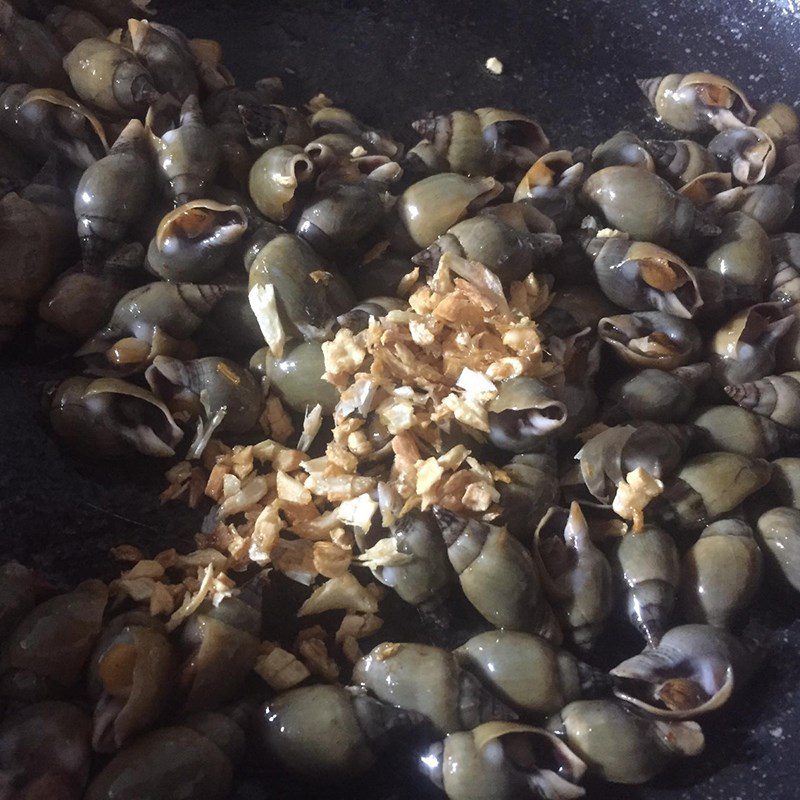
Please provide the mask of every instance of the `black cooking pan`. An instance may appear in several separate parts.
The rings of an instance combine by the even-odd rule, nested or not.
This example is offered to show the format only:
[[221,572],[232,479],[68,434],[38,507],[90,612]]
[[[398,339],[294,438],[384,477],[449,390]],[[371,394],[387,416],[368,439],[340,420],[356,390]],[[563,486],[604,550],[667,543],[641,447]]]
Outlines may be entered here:
[[[163,0],[158,19],[181,27],[187,34],[220,40],[227,63],[242,84],[267,75],[281,75],[294,101],[322,91],[367,121],[410,140],[410,122],[428,112],[491,105],[517,109],[539,119],[556,147],[594,143],[624,127],[647,134],[658,130],[636,86],[633,77],[707,69],[732,77],[756,100],[800,100],[800,5],[791,0],[737,0],[665,2],[654,0],[435,0],[307,2],[292,0],[258,0],[254,2]],[[170,545],[189,545],[198,520],[180,505],[160,506],[161,468],[139,463],[101,465],[77,460],[54,445],[39,409],[42,385],[67,373],[69,361],[37,349],[28,330],[3,354],[0,382],[0,554],[33,565],[57,582],[68,583],[91,574],[112,576],[108,547],[124,541],[152,550]],[[631,789],[604,785],[589,788],[591,798],[629,798],[749,800],[800,798],[800,625],[797,605],[768,589],[757,614],[775,636],[764,668],[752,686],[716,718],[705,720],[708,748],[700,758],[677,765],[653,787]],[[313,789],[246,778],[237,789],[236,798],[362,797],[377,800],[439,797],[438,792],[417,776],[409,759],[388,755],[378,771],[336,793],[329,787]],[[506,65],[502,76],[491,75],[482,65],[492,55]]]

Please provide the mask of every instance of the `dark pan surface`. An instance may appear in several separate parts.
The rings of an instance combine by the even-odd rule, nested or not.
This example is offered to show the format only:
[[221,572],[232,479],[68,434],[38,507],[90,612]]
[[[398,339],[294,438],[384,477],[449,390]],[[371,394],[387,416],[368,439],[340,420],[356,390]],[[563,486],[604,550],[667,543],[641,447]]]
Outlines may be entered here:
[[[623,127],[645,133],[657,130],[633,81],[633,77],[705,68],[730,76],[757,100],[800,100],[800,15],[793,0],[730,0],[664,3],[657,0],[463,0],[456,2],[409,0],[402,2],[257,0],[253,2],[162,1],[159,18],[194,35],[220,40],[226,62],[242,84],[275,73],[283,78],[294,102],[322,91],[363,118],[410,141],[409,123],[427,112],[492,105],[518,109],[539,118],[556,147],[595,143]],[[190,546],[197,519],[182,506],[158,506],[162,469],[141,463],[100,465],[74,459],[52,442],[40,411],[41,387],[70,370],[69,361],[37,350],[27,332],[2,358],[0,369],[0,554],[33,565],[58,582],[68,583],[90,574],[113,575],[108,548],[129,541],[151,551],[169,545]],[[761,676],[721,716],[703,722],[709,745],[701,758],[678,765],[650,788],[596,786],[588,795],[603,800],[650,798],[661,800],[793,800],[800,797],[797,755],[800,751],[800,626],[797,603],[768,590],[758,615],[776,634]],[[245,781],[235,797],[291,800],[316,796],[403,800],[440,797],[402,761],[392,769],[383,768],[342,790],[300,788],[281,781]],[[496,78],[482,67],[489,55],[504,62],[505,74]]]

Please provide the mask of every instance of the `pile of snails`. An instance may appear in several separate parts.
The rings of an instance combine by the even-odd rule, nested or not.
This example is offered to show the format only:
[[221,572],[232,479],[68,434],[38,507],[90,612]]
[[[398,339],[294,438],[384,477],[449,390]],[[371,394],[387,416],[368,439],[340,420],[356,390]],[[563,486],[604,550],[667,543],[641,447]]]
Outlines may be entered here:
[[[323,341],[404,307],[407,275],[431,276],[445,253],[482,263],[505,288],[534,272],[553,295],[536,319],[546,349],[569,345],[558,386],[527,377],[501,382],[484,443],[462,432],[475,458],[503,467],[502,514],[491,524],[440,507],[410,512],[360,546],[389,538],[406,558],[371,572],[420,616],[419,642],[380,641],[354,665],[349,686],[309,681],[272,693],[252,673],[266,626],[262,580],[244,577],[239,595],[203,604],[175,631],[131,600],[109,602],[108,586],[94,579],[59,595],[32,571],[11,562],[0,569],[0,795],[13,797],[226,799],[245,751],[268,770],[306,781],[344,781],[373,767],[391,742],[418,752],[421,771],[452,800],[579,797],[585,773],[618,783],[646,783],[674,759],[698,755],[705,744],[697,718],[720,709],[756,672],[761,644],[746,625],[750,608],[765,580],[800,591],[800,234],[782,232],[793,213],[800,171],[800,121],[783,102],[756,109],[734,83],[709,73],[675,74],[639,82],[660,120],[680,139],[644,140],[625,130],[592,149],[554,150],[540,125],[524,115],[494,108],[456,111],[414,123],[420,141],[410,149],[318,96],[303,108],[284,105],[276,78],[239,88],[222,63],[219,46],[150,20],[141,0],[0,0],[0,342],[33,333],[42,344],[74,352],[78,371],[48,395],[51,428],[68,446],[94,457],[198,457],[212,435],[230,443],[256,442],[267,397],[277,397],[296,419],[317,403],[328,417],[340,398],[324,374]],[[637,469],[664,483],[639,530],[622,532],[610,509],[619,486]],[[643,649],[605,672],[594,656],[618,613],[639,632]],[[276,306],[283,340],[250,306],[254,288]],[[387,432],[372,426],[369,434],[384,445]],[[454,623],[453,607],[476,612]]]

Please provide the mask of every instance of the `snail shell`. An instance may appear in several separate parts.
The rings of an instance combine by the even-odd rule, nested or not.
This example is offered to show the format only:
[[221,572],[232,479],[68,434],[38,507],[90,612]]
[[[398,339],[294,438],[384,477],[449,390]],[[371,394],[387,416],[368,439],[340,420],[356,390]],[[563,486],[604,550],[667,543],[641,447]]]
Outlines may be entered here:
[[760,542],[764,551],[764,555],[770,567],[785,583],[796,591],[800,591],[800,511],[795,508],[777,507],[765,513],[758,519],[757,528]]
[[199,327],[203,320],[229,290],[222,286],[158,281],[131,290],[119,300],[107,325],[99,331],[78,350],[76,355],[84,357],[90,370],[97,374],[129,374],[145,368],[159,354],[176,354],[187,349],[186,341]]
[[523,176],[514,193],[514,202],[523,202],[532,206],[552,220],[558,230],[562,230],[572,222],[575,215],[577,192],[583,180],[585,169],[584,163],[575,160],[569,151],[562,150],[547,153],[539,158]]
[[419,714],[385,704],[357,690],[330,685],[318,685],[296,688],[281,694],[260,709],[257,722],[262,748],[290,773],[315,782],[327,782],[363,773],[373,765],[389,731],[401,731],[419,724],[422,718]]
[[216,139],[220,155],[216,181],[221,186],[240,192],[247,192],[250,171],[256,159],[257,154],[250,146],[238,121],[226,121],[212,124],[211,129]]
[[380,319],[393,311],[402,311],[408,308],[407,302],[397,297],[385,296],[367,298],[347,312],[338,316],[336,321],[343,327],[348,328],[355,333],[366,330],[371,318]]
[[428,718],[439,734],[471,728],[486,721],[515,719],[516,715],[490,694],[472,674],[461,669],[455,656],[447,650],[422,644],[385,642],[376,646],[372,651],[357,662],[353,671],[353,680],[362,685],[382,701]]
[[478,212],[478,216],[492,217],[505,223],[520,232],[541,233],[555,234],[557,229],[554,221],[530,203],[522,202],[518,203],[507,202],[490,206]]
[[386,195],[386,184],[377,179],[365,178],[356,183],[332,182],[316,193],[302,211],[296,227],[297,234],[311,244],[324,257],[343,259],[364,251],[364,243],[384,219],[388,203]]
[[781,375],[771,375],[749,383],[725,386],[725,390],[732,400],[742,407],[767,417],[778,424],[783,425],[795,431],[800,431],[800,372],[788,372]]
[[631,242],[625,238],[613,237],[609,238],[593,238],[585,245],[587,252],[594,263],[594,270],[600,287],[611,301],[632,311],[652,309],[667,312],[682,318],[690,318],[696,315],[703,303],[698,283],[692,269],[678,256],[665,249],[646,242]]
[[742,90],[726,79],[710,73],[697,72],[686,74],[673,74],[636,81],[641,90],[653,106],[657,114],[663,121],[682,132],[693,133],[714,129],[721,130],[749,124],[755,115],[755,111],[749,103]]
[[557,502],[559,490],[556,466],[551,456],[544,454],[522,454],[513,457],[510,462],[503,467],[503,471],[509,476],[511,482],[501,484],[499,488],[500,496],[499,503],[503,510],[495,522],[507,528],[511,534],[525,545],[530,544],[537,525],[549,507]]
[[147,390],[116,378],[91,379],[77,376],[65,380],[55,391],[50,408],[50,421],[56,433],[76,450],[98,457],[112,457],[135,451],[150,456],[167,457],[172,456],[183,435],[166,406]]
[[145,372],[145,377],[153,392],[175,413],[182,411],[189,414],[191,419],[201,418],[208,424],[222,415],[216,429],[220,432],[243,434],[250,431],[256,426],[263,404],[263,393],[250,372],[232,361],[216,357],[207,357],[185,362],[163,356],[157,356]]
[[[335,160],[329,164],[320,163],[321,172],[316,182],[316,188],[320,191],[333,188],[338,185],[353,185],[368,182],[378,185],[382,191],[401,179],[403,175],[403,168],[396,162],[392,161],[386,156],[370,154],[363,155],[357,150],[357,155]],[[390,207],[393,203],[393,199],[386,195],[383,200],[385,206]]]
[[598,398],[593,385],[594,380],[600,368],[600,341],[593,331],[586,330],[558,343],[554,337],[549,340],[548,345],[556,352],[563,346],[563,353],[561,357],[563,364],[564,382],[559,391],[559,395],[566,408],[566,421],[556,430],[556,436],[562,440],[569,440],[586,427],[595,419],[598,406]]
[[689,624],[676,627],[666,633],[657,648],[647,648],[642,653],[619,664],[610,673],[615,682],[615,695],[661,720],[693,718],[720,708],[730,697],[735,686],[744,685],[758,662],[748,647],[726,630],[700,624]]
[[669,372],[657,369],[646,369],[618,381],[609,389],[604,417],[609,424],[615,424],[630,419],[641,419],[659,422],[678,422],[685,418],[694,404],[699,387],[708,381],[711,375],[711,366],[704,361],[676,368]]
[[269,149],[257,159],[250,170],[248,185],[250,195],[260,212],[269,219],[275,222],[282,222],[292,213],[296,200],[295,195],[299,185],[310,180],[314,173],[314,165],[303,149],[296,145],[283,145]]
[[578,503],[573,501],[569,510],[553,507],[540,522],[535,534],[534,553],[545,590],[568,635],[580,650],[591,649],[602,630],[612,607],[611,569],[604,555],[592,542],[588,525]]
[[218,140],[213,131],[205,123],[198,99],[191,94],[182,104],[177,124],[171,119],[162,124],[155,106],[151,107],[146,118],[146,123],[149,140],[156,157],[156,162],[167,197],[179,205],[204,196],[216,173],[220,160]]
[[717,627],[730,628],[738,615],[750,605],[760,586],[762,574],[762,556],[749,525],[738,519],[724,519],[713,523],[704,529],[699,539],[684,555],[681,566],[681,581],[678,598],[685,617],[690,622],[704,623]]
[[[402,146],[393,140],[388,134],[371,128],[357,119],[349,111],[331,106],[327,106],[318,110],[311,116],[310,123],[316,133],[335,135],[345,135],[372,152],[393,158],[402,156]],[[352,146],[348,151],[352,151]]]
[[199,88],[195,66],[196,58],[187,39],[181,31],[174,27],[145,20],[129,19],[127,25],[133,51],[140,60],[150,71],[157,87],[161,92],[171,95],[181,103],[191,95],[197,95]]
[[697,412],[689,419],[699,432],[698,442],[705,451],[726,451],[759,458],[772,458],[796,444],[796,434],[765,417],[739,407],[727,405],[718,405]]
[[800,306],[796,305],[789,308],[787,312],[787,320],[791,320],[791,325],[778,344],[776,354],[776,367],[774,372],[795,371],[800,369]]
[[516,723],[491,722],[483,724],[472,730],[448,734],[444,740],[433,745],[421,758],[423,771],[443,791],[449,800],[515,800],[526,797],[546,797],[552,800],[569,800],[582,796],[585,792],[577,785],[585,772],[585,764],[553,735],[542,729]]
[[770,299],[780,302],[787,306],[792,306],[800,302],[800,234],[794,233],[784,233],[770,237],[770,247],[773,270]]
[[349,287],[340,273],[326,266],[310,245],[298,236],[282,233],[267,241],[257,252],[251,263],[249,274],[249,284],[251,291],[255,285],[271,285],[274,289],[280,321],[288,336],[295,336],[311,340],[324,340],[330,337],[338,315],[344,313],[355,305],[355,300]]
[[189,618],[180,633],[180,645],[185,658],[180,668],[178,680],[184,710],[188,712],[203,711],[220,707],[234,697],[252,668],[258,655],[261,620],[261,613],[238,598],[227,597],[216,608],[209,603]]
[[447,161],[433,142],[423,139],[406,152],[402,164],[405,173],[418,179],[449,171],[449,165]]
[[454,111],[449,114],[418,120],[411,125],[418,134],[432,143],[438,154],[446,163],[450,172],[471,176],[489,175],[493,172],[489,148],[483,134],[481,120],[476,113],[468,111]]
[[554,233],[530,231],[524,223],[521,230],[494,215],[482,213],[457,223],[426,249],[412,258],[413,263],[426,267],[432,274],[442,254],[448,252],[480,263],[492,270],[505,282],[522,279],[557,253],[561,246],[561,237]]
[[519,169],[526,169],[532,165],[535,159],[547,151],[550,144],[540,124],[534,120],[516,112],[490,107],[485,107],[474,110],[482,125],[482,133],[490,154],[495,172]]
[[296,109],[281,105],[244,102],[238,108],[247,138],[251,145],[260,150],[266,150],[281,145],[297,145],[303,147],[313,139],[313,132],[305,115]]
[[709,359],[715,379],[723,385],[744,383],[765,377],[774,371],[776,360],[775,350],[780,341],[795,323],[794,316],[784,316],[783,307],[778,303],[760,303],[739,312],[721,326],[709,342]]
[[399,226],[396,232],[397,244],[405,252],[415,252],[432,244],[436,238],[462,219],[478,210],[499,195],[503,186],[492,178],[470,178],[454,173],[446,172],[425,178],[409,187],[399,198],[395,207]]
[[552,714],[585,694],[596,691],[597,675],[593,670],[577,660],[569,651],[557,648],[547,640],[535,635],[516,631],[499,630],[485,632],[474,636],[454,651],[463,666],[472,671],[504,701],[522,714],[540,716]]
[[619,539],[613,552],[612,562],[619,580],[625,588],[627,614],[631,622],[642,634],[650,646],[655,646],[668,628],[668,622],[673,608],[680,579],[680,562],[677,548],[671,536],[661,528],[653,525],[646,525],[642,531],[624,535]]
[[446,595],[453,578],[453,572],[438,527],[430,514],[410,511],[390,527],[390,535],[396,544],[397,551],[412,557],[411,561],[402,564],[381,566],[373,569],[376,578],[385,585],[392,587],[404,601],[424,610]]
[[451,563],[457,572],[462,589],[467,598],[485,619],[498,628],[525,631],[541,635],[557,644],[561,642],[561,631],[555,619],[552,609],[543,595],[541,584],[534,562],[527,550],[503,528],[494,527],[473,519],[463,518],[439,506],[434,506],[432,510],[442,533]]
[[[222,62],[222,49],[219,43],[212,39],[204,39],[194,38],[188,41],[188,48],[194,60],[194,65],[199,83],[206,93],[211,94],[233,86],[235,81],[231,73]],[[283,91],[282,81],[276,77],[268,77],[255,81],[254,90],[265,102],[269,102],[277,98]],[[162,30],[168,26],[161,26]],[[179,41],[184,41],[182,36]]]
[[675,244],[684,243],[693,238],[712,236],[718,232],[716,226],[708,223],[703,215],[689,199],[679,194],[663,179],[644,169],[628,166],[612,166],[593,173],[586,181],[581,190],[583,199],[590,207],[595,208],[603,214],[610,226],[628,233],[633,239],[666,247]]
[[129,289],[132,282],[133,271],[140,267],[144,258],[144,248],[136,242],[121,246],[104,264],[100,275],[84,271],[81,263],[59,276],[42,297],[38,309],[40,318],[51,327],[78,341],[84,341],[102,326],[110,317],[117,303]]
[[65,686],[71,686],[78,680],[101,629],[102,619],[108,597],[108,589],[101,580],[89,580],[80,584],[71,592],[58,595],[39,604],[25,616],[5,643],[1,671],[26,670]]
[[226,205],[210,200],[192,200],[178,207],[163,217],[149,246],[147,253],[146,268],[157,277],[177,283],[207,281],[219,271],[247,230],[247,217],[243,209],[236,205]]
[[709,144],[709,149],[716,157],[730,165],[730,170],[735,178],[743,184],[760,183],[772,169],[776,160],[776,148],[770,137],[762,129],[751,127],[742,127],[723,130],[714,137]]
[[345,133],[327,133],[314,139],[305,146],[304,150],[317,170],[324,170],[342,161],[352,158],[352,152],[361,146],[359,139]]
[[0,276],[0,343],[10,338],[14,331],[25,320],[30,306],[44,292],[57,270],[69,243],[69,232],[62,223],[60,210],[48,204],[34,202],[12,191],[0,199],[0,262],[3,266]]
[[138,800],[149,797],[181,797],[208,800],[225,800],[229,797],[233,781],[233,762],[245,744],[244,735],[236,723],[220,714],[211,714],[187,719],[181,724],[163,728],[144,734],[117,754],[92,780],[84,800]]
[[156,100],[158,95],[150,73],[127,48],[103,38],[89,38],[80,42],[65,57],[63,62],[73,88],[80,99],[93,106],[118,117],[144,115],[148,105]]
[[325,373],[324,358],[320,342],[314,341],[289,343],[280,358],[274,356],[266,347],[256,352],[251,360],[251,369],[262,371],[269,384],[270,391],[276,392],[288,407],[302,413],[319,402],[325,415],[331,415],[339,399],[339,394],[334,386],[321,377]]
[[681,195],[691,200],[696,206],[712,216],[738,209],[739,204],[743,201],[744,188],[740,186],[733,186],[731,173],[709,172],[698,176],[688,182],[678,190]]
[[499,385],[497,394],[487,406],[489,413],[489,438],[495,445],[511,452],[523,452],[533,449],[548,434],[559,428],[567,420],[567,409],[564,403],[556,399],[553,389],[538,379],[521,376],[508,379]]
[[664,769],[668,763],[678,757],[698,755],[704,747],[703,733],[697,723],[654,719],[618,701],[605,699],[601,700],[579,700],[571,703],[548,721],[548,728],[556,733],[588,766],[591,771],[611,783],[634,784],[645,783]]
[[673,480],[666,485],[663,493],[652,504],[652,513],[666,525],[682,530],[699,530],[710,522],[729,513],[748,497],[768,483],[770,476],[770,464],[764,460],[727,452],[711,452],[693,458],[686,462]]
[[706,258],[705,266],[732,282],[737,288],[742,299],[760,300],[764,294],[772,273],[770,242],[763,228],[752,218],[741,212],[730,212],[720,221],[721,231],[719,235],[712,243],[710,252]]
[[86,713],[71,703],[50,701],[35,703],[6,714],[0,727],[0,750],[4,780],[13,781],[6,793],[9,798],[57,798],[61,800],[80,800],[88,778],[91,760],[90,721]]
[[646,144],[647,150],[655,161],[656,169],[668,180],[679,186],[683,186],[701,175],[717,171],[719,166],[715,154],[707,148],[693,140],[687,139],[672,140],[647,140]]
[[0,95],[0,130],[24,150],[33,154],[40,159],[46,159],[55,153],[83,170],[107,153],[108,145],[105,130],[102,123],[87,107],[57,89],[35,89],[26,84],[12,84],[6,86]]
[[773,177],[771,181],[743,187],[734,208],[746,214],[760,224],[767,233],[776,233],[781,229],[794,211],[796,190],[800,176],[800,164],[793,163]]
[[172,647],[160,625],[150,618],[138,619],[135,612],[115,619],[108,625],[101,636],[90,663],[90,693],[94,702],[94,713],[92,743],[97,752],[113,752],[123,746],[129,738],[150,727],[162,713],[170,693],[176,664]]
[[800,120],[792,107],[782,102],[775,102],[758,112],[753,124],[768,135],[779,147],[796,142],[800,135]]
[[640,167],[655,172],[655,162],[650,149],[639,137],[628,131],[622,130],[606,141],[596,146],[592,152],[592,168],[596,171],[609,166],[627,165]]
[[152,188],[154,175],[143,126],[137,119],[133,119],[123,130],[107,155],[89,166],[82,175],[75,194],[74,210],[78,223],[77,229],[86,262],[91,265],[114,244],[124,239],[130,227],[145,211]]
[[587,441],[576,456],[579,461],[581,473],[586,486],[594,497],[607,505],[611,502],[619,484],[629,472],[641,467],[653,477],[662,480],[670,476],[678,467],[693,438],[688,426],[672,425],[663,425],[651,422],[645,422],[635,425],[624,425],[608,428]]

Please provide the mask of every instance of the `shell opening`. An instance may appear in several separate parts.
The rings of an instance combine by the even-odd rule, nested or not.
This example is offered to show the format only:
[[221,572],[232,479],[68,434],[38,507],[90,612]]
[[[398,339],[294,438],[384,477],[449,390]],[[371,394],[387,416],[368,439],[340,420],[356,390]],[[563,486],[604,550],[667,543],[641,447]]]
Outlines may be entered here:
[[646,258],[639,261],[639,269],[642,280],[649,286],[663,292],[674,292],[690,280],[680,266],[666,259],[656,258]]
[[541,796],[561,800],[582,796],[583,790],[576,785],[584,775],[586,765],[553,734],[545,730],[517,723],[501,722],[489,722],[473,730],[476,747],[491,761],[505,760],[512,768],[525,775],[531,788],[541,791]]
[[553,401],[552,403],[535,408],[518,410],[508,409],[494,413],[490,413],[490,424],[492,428],[511,439],[522,440],[532,436],[536,437],[543,436],[555,430],[563,425],[567,417],[567,410],[563,403]]
[[193,246],[199,241],[214,245],[224,245],[234,242],[243,235],[247,227],[247,219],[244,211],[239,205],[225,206],[212,201],[196,200],[180,206],[167,214],[160,222],[155,235],[155,245],[161,251],[174,250],[183,246]]
[[146,371],[145,376],[148,383],[156,396],[162,399],[173,415],[186,419],[192,419],[202,416],[203,408],[199,394],[191,390],[186,384],[185,368],[180,361],[162,356],[157,356],[152,364]]
[[525,772],[532,772],[536,770],[549,770],[567,778],[573,775],[569,764],[547,735],[530,733],[509,733],[502,737],[503,750],[507,759],[519,770]]
[[[609,339],[622,344],[626,344],[633,338],[639,338],[643,335],[648,335],[648,331],[638,323],[629,324],[624,327],[611,318],[604,318],[598,324],[598,334],[604,339]],[[626,323],[630,321],[626,319]]]
[[487,139],[487,133],[491,128],[495,128],[495,135],[488,134],[489,138],[497,141],[506,147],[522,148],[536,154],[549,144],[541,128],[536,124],[528,120],[506,120],[495,123],[484,130],[484,138]]
[[183,435],[172,418],[160,408],[150,403],[139,402],[138,398],[119,395],[118,401],[110,406],[111,426],[117,430],[122,438],[134,445],[140,452],[150,455],[165,456],[174,455],[174,447]]
[[733,109],[737,98],[736,94],[726,86],[718,84],[704,83],[706,84],[699,84],[696,89],[698,99],[705,105],[712,108],[729,109]]
[[678,662],[652,666],[639,675],[627,674],[624,666],[617,675],[615,669],[611,671],[615,695],[660,716],[680,718],[700,714],[718,707],[729,697],[733,687],[733,673],[730,664],[711,658],[684,658]]
[[138,652],[135,645],[127,643],[119,643],[108,651],[101,660],[98,669],[98,674],[105,690],[110,694],[116,696],[126,696],[130,691],[133,684],[134,674]]
[[215,213],[199,207],[175,220],[175,230],[187,238],[192,239],[205,237],[216,228],[225,228],[243,224],[241,212],[235,211],[222,211]]

